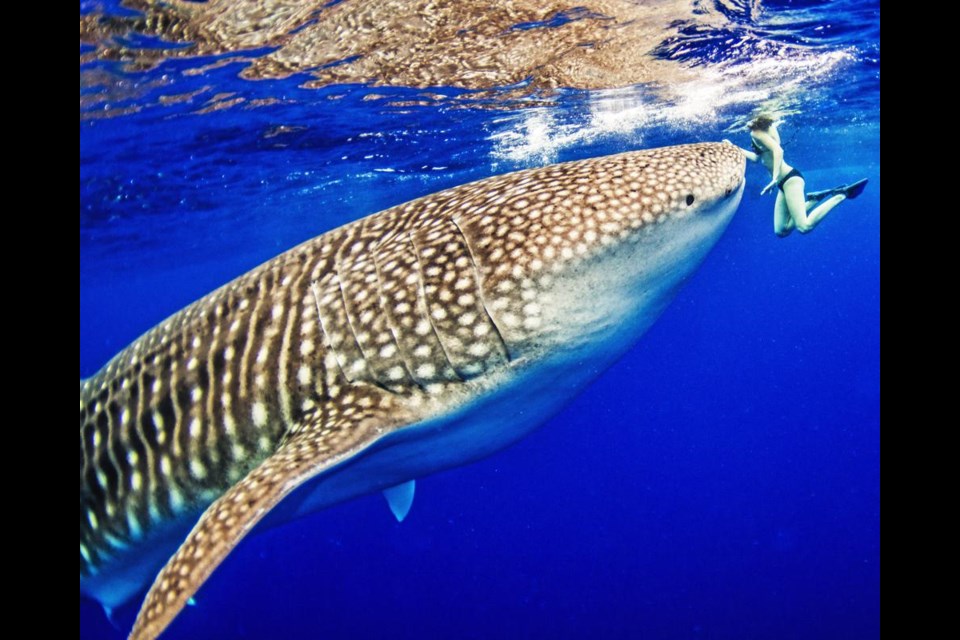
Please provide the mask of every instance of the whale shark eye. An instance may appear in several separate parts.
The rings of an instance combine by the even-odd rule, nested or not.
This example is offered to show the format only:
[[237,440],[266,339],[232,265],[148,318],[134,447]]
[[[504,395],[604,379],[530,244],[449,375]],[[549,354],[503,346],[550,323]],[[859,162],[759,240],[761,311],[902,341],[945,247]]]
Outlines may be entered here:
[[686,196],[686,202],[687,206],[691,206],[694,203],[695,199],[694,195],[690,194]]

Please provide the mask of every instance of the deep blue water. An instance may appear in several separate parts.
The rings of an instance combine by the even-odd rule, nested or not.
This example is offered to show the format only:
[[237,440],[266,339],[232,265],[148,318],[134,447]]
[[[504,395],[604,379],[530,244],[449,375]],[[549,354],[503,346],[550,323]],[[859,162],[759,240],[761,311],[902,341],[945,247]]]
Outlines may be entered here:
[[[246,539],[210,579],[164,638],[871,638],[879,636],[879,201],[879,2],[765,2],[760,17],[731,13],[731,26],[716,32],[688,31],[662,45],[659,55],[705,71],[681,98],[663,99],[646,87],[538,95],[532,107],[441,87],[425,105],[405,104],[423,91],[353,85],[304,90],[301,79],[249,81],[238,78],[241,62],[192,75],[197,59],[172,60],[144,72],[97,60],[81,63],[80,180],[80,376],[88,376],[140,333],[201,295],[296,243],[351,220],[426,193],[504,171],[642,147],[725,138],[749,145],[741,126],[764,99],[778,102],[788,160],[803,171],[812,190],[868,176],[871,184],[859,199],[843,203],[812,234],[779,239],[772,234],[772,197],[757,195],[769,176],[752,164],[740,212],[705,264],[643,340],[564,411],[524,441],[481,462],[418,480],[417,498],[407,521],[397,524],[380,496],[365,497]],[[114,629],[95,602],[80,597],[80,636],[119,639],[130,629],[139,601],[116,612]],[[230,92],[245,102],[198,114],[215,95]],[[195,92],[193,100],[170,103],[159,96]]]

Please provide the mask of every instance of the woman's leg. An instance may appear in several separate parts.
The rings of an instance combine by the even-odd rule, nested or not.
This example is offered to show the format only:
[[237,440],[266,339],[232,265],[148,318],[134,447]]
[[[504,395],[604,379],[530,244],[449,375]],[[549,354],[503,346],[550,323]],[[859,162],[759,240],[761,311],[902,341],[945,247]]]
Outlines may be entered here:
[[774,230],[776,235],[782,238],[788,236],[794,228],[795,224],[788,210],[784,193],[778,189],[775,205],[774,216]]
[[780,196],[784,198],[789,215],[798,230],[803,234],[813,230],[816,226],[836,205],[845,200],[846,196],[841,194],[835,195],[821,202],[808,213],[804,192],[804,180],[798,177],[794,177],[785,182],[782,190],[778,197],[778,204]]

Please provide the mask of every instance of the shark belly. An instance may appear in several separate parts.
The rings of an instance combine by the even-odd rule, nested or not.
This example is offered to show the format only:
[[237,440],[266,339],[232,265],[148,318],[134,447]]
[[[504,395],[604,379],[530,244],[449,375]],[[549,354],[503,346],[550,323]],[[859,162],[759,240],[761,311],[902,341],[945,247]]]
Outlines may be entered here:
[[572,360],[560,359],[552,363],[540,363],[534,367],[519,363],[516,371],[497,389],[446,416],[417,423],[385,437],[360,454],[326,472],[303,487],[290,500],[292,510],[278,509],[277,522],[289,520],[338,503],[484,458],[517,442],[562,408],[570,399],[568,393],[581,388],[599,373],[599,369],[570,367]]

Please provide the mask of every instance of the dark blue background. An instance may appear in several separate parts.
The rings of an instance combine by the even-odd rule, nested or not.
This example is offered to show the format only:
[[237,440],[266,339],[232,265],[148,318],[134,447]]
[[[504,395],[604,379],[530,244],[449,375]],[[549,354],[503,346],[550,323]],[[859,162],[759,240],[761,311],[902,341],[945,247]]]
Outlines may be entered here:
[[[416,503],[404,524],[396,524],[380,496],[369,496],[249,538],[230,556],[163,637],[474,638],[867,638],[879,636],[879,36],[870,29],[848,36],[837,26],[821,47],[856,47],[861,54],[828,79],[783,126],[789,161],[803,170],[812,189],[869,176],[866,194],[842,205],[812,234],[780,240],[772,234],[772,198],[756,195],[768,177],[759,167],[748,167],[748,187],[738,216],[701,270],[638,346],[551,422],[516,446],[480,463],[419,480]],[[80,374],[89,375],[139,333],[219,284],[298,242],[351,219],[453,184],[540,162],[499,155],[495,134],[522,125],[526,110],[452,109],[443,103],[407,109],[362,98],[373,90],[352,86],[305,92],[291,81],[250,83],[238,79],[232,64],[199,79],[178,75],[187,62],[140,74],[117,73],[142,111],[104,120],[80,109]],[[547,160],[561,160],[645,146],[729,137],[746,146],[746,135],[722,130],[750,113],[749,105],[731,104],[705,122],[661,122],[629,135],[603,134],[559,149]],[[162,72],[174,77],[178,92],[214,82],[248,97],[283,95],[286,104],[194,115],[207,96],[183,106],[159,106],[149,81]],[[115,630],[93,602],[80,597],[80,637],[120,638],[130,629],[138,602],[119,610]],[[586,122],[591,95],[564,91],[546,109],[560,125]],[[864,3],[833,3],[834,17],[861,12]],[[789,36],[802,41],[811,27],[806,17]]]

